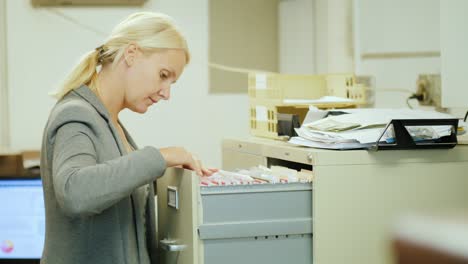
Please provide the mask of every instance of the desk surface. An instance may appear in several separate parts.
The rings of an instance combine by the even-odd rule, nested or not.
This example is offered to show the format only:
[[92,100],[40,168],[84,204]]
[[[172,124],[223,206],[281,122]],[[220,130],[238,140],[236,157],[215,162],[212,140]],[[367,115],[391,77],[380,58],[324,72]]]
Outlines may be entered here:
[[252,137],[245,139],[225,139],[223,142],[223,148],[232,149],[241,152],[298,162],[307,164],[316,165],[360,164],[395,163],[421,163],[446,162],[463,162],[468,161],[468,145],[459,145],[452,149],[407,150],[381,150],[377,151],[363,150],[332,150],[320,149],[296,146],[283,141]]

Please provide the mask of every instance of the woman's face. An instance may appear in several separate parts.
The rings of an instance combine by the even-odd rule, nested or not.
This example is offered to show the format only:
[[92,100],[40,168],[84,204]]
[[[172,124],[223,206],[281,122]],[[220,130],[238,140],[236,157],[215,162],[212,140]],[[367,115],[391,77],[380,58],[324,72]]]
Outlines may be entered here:
[[182,73],[186,63],[185,51],[178,49],[165,49],[145,56],[141,51],[137,50],[133,53],[125,54],[127,66],[126,73],[126,82],[124,94],[124,107],[139,113],[145,113],[150,106],[162,99],[167,101],[170,97],[170,89],[172,84],[176,82]]

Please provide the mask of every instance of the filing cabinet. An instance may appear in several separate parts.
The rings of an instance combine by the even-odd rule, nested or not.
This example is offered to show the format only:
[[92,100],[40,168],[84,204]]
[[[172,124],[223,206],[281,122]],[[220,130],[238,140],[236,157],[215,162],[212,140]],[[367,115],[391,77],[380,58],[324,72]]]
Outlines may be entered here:
[[468,209],[466,187],[468,183],[468,146],[458,146],[453,149],[439,150],[423,150],[371,151],[362,150],[336,151],[296,147],[284,142],[266,139],[252,138],[248,139],[227,139],[223,141],[223,169],[228,170],[247,168],[257,165],[271,166],[278,165],[296,169],[308,169],[314,172],[314,183],[277,184],[226,186],[200,186],[197,177],[181,169],[171,169],[157,182],[158,206],[158,231],[163,263],[196,263],[200,264],[223,263],[298,263],[340,264],[345,263],[393,263],[390,231],[395,219],[409,211],[428,210],[442,210],[450,208]]
[[166,175],[159,180],[157,186],[159,235],[161,254],[164,263],[200,263],[208,264],[223,263],[227,264],[242,263],[268,263],[277,264],[289,262],[300,264],[312,263],[312,183],[268,184],[217,186],[199,186],[199,177],[190,172],[179,169],[169,169]]

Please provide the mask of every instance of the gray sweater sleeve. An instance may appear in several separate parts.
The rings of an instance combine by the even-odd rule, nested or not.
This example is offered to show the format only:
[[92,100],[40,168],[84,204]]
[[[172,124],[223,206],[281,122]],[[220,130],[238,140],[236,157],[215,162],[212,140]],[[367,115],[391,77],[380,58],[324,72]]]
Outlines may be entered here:
[[166,168],[165,160],[157,149],[153,147],[148,147],[132,152],[127,155],[102,163],[98,165],[95,147],[90,137],[91,129],[85,124],[78,122],[70,122],[60,127],[57,131],[53,151],[53,184],[57,201],[64,212],[70,216],[81,216],[97,214],[113,205],[123,198],[128,196],[138,187],[151,182],[163,174]]

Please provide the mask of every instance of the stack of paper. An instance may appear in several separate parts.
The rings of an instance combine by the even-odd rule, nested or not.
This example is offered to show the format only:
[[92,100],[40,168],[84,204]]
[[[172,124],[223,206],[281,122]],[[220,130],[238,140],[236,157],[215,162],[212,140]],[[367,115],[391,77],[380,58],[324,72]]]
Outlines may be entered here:
[[[312,147],[332,149],[353,149],[366,148],[376,143],[380,137],[382,142],[393,143],[395,138],[393,128],[388,129],[382,137],[382,135],[387,124],[393,119],[453,119],[454,117],[450,115],[433,111],[429,111],[405,109],[345,109],[346,114],[328,117],[308,123],[303,124],[301,128],[295,129],[299,137],[293,137],[289,142],[293,144]],[[437,139],[441,137],[451,135],[452,126],[408,126],[406,128],[414,140],[420,140]]]

